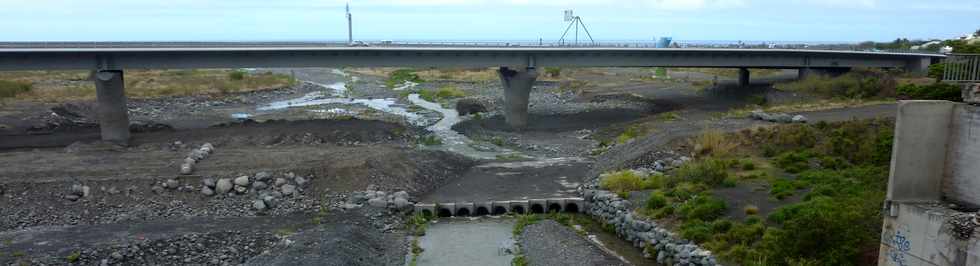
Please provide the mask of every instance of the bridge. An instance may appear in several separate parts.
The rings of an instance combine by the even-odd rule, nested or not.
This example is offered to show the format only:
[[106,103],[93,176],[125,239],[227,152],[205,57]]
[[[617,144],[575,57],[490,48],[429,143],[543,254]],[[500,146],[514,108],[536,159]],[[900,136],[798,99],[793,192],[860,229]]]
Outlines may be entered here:
[[917,75],[924,75],[931,63],[943,59],[945,55],[909,53],[795,49],[686,48],[586,47],[538,46],[427,46],[393,45],[374,47],[354,47],[314,43],[254,43],[123,43],[0,43],[0,70],[51,70],[82,69],[95,70],[99,120],[103,140],[124,144],[129,141],[128,120],[123,82],[123,69],[243,68],[320,67],[500,67],[499,73],[504,90],[504,114],[508,124],[518,129],[526,126],[529,93],[537,75],[537,68],[548,66],[565,67],[684,67],[739,68],[739,85],[747,85],[750,78],[749,68],[798,69],[801,77],[814,72],[839,73],[856,67],[873,68],[901,68]]

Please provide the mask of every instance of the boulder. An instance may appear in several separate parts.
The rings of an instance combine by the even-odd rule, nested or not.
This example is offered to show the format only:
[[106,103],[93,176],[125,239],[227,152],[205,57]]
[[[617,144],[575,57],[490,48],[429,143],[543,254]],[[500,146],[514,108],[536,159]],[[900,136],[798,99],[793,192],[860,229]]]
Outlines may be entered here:
[[295,192],[296,194],[296,187],[292,185],[290,185],[286,184],[288,185],[283,185],[281,188],[283,196],[289,196],[294,194]]
[[268,188],[268,184],[264,183],[266,182],[259,181],[257,181],[252,184],[252,188],[256,190],[263,190],[267,188]]
[[262,200],[254,200],[253,203],[252,207],[257,210],[261,211],[266,209],[267,207],[264,201]]
[[396,198],[393,202],[395,208],[400,210],[404,210],[408,209],[413,206],[412,203],[405,198]]
[[381,198],[373,198],[369,200],[368,199],[368,204],[373,207],[376,207],[383,208],[387,206],[387,201]]
[[248,186],[250,182],[248,176],[241,176],[234,179],[234,184],[240,186]]
[[263,171],[263,172],[256,173],[254,177],[256,179],[254,180],[262,181],[266,181],[270,179],[271,178],[271,174]]
[[230,178],[221,178],[216,184],[216,192],[219,194],[226,194],[232,190],[233,189],[233,185]]
[[202,180],[202,184],[207,187],[212,188],[216,187],[216,183],[215,179],[211,178],[206,178]]
[[276,178],[275,181],[274,185],[277,187],[285,185],[287,182],[285,178]]
[[480,101],[476,99],[472,98],[464,98],[457,101],[455,108],[459,115],[464,115],[480,113],[487,112],[486,106]]
[[203,186],[200,192],[206,196],[211,196],[215,194],[214,190],[207,186]]
[[802,115],[797,115],[793,116],[791,121],[794,123],[805,123],[808,121],[806,117]]

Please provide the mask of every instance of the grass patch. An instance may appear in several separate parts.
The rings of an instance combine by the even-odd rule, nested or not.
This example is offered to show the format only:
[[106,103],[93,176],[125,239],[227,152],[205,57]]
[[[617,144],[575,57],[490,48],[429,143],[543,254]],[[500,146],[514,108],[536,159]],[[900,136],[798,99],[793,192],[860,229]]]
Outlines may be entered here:
[[668,111],[670,112],[665,112],[658,115],[657,114],[657,119],[664,121],[675,121],[681,119],[681,117],[677,111]]
[[390,89],[402,84],[406,82],[406,81],[411,82],[419,83],[424,82],[418,75],[415,70],[411,69],[400,69],[390,72],[388,78],[385,82],[386,86]]
[[426,89],[418,92],[421,98],[431,102],[438,102],[454,98],[465,97],[466,95],[465,91],[462,90],[455,86],[450,85],[446,85],[435,90]]
[[437,136],[433,134],[429,134],[431,135],[425,135],[420,137],[419,139],[419,143],[426,146],[431,146],[442,145],[443,143],[441,139]]
[[621,195],[626,194],[632,191],[663,188],[666,183],[666,177],[662,175],[647,175],[631,170],[620,171],[612,172],[601,175],[600,186],[604,189],[614,192]]
[[517,219],[514,228],[512,232],[515,237],[521,235],[521,234],[527,226],[532,225],[542,220],[541,216],[534,214],[524,214],[515,216]]
[[[297,81],[288,75],[268,72],[242,74],[240,80],[237,73],[245,73],[238,70],[228,69],[202,69],[198,70],[127,70],[124,75],[126,96],[132,98],[153,98],[171,96],[184,96],[195,95],[218,96],[227,94],[280,88],[295,85]],[[89,78],[90,71],[0,71],[0,80],[22,84],[32,84],[29,90],[18,89],[13,99],[42,102],[62,102],[68,100],[94,100],[96,94],[94,82]],[[2,95],[5,90],[0,89]]]
[[76,251],[78,250],[74,251],[67,256],[66,259],[69,263],[73,263],[78,261],[81,255],[80,251]]
[[703,183],[709,186],[716,186],[722,184],[729,176],[728,170],[731,165],[731,161],[722,159],[712,158],[690,161],[682,165],[677,169],[675,170],[674,174],[679,180],[697,182]]
[[897,90],[899,97],[904,99],[927,100],[944,100],[960,102],[963,101],[962,96],[962,88],[958,85],[943,83],[935,83],[926,85],[905,84],[898,86]]
[[855,69],[845,74],[837,77],[833,77],[818,75],[812,75],[802,80],[777,85],[776,89],[798,92],[803,92],[833,98],[864,99],[875,97],[894,97],[896,94],[897,83],[892,74],[883,71],[872,69]]
[[728,136],[722,132],[717,130],[712,130],[703,133],[694,138],[690,141],[690,145],[693,147],[695,154],[702,156],[708,155],[718,157],[727,157],[731,155],[738,146],[738,143],[734,141]]
[[0,80],[0,98],[11,98],[23,93],[29,92],[32,88],[32,84],[26,82],[16,81]]

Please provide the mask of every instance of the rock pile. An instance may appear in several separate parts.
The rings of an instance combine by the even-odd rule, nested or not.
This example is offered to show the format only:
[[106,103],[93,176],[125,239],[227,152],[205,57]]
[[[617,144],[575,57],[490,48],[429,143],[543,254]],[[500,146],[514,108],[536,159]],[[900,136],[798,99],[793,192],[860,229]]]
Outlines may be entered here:
[[792,115],[784,113],[767,113],[761,110],[756,110],[751,112],[750,117],[757,120],[780,123],[805,123],[808,121],[806,117],[801,115]]
[[273,175],[267,172],[260,172],[252,176],[244,175],[233,178],[202,178],[201,193],[206,196],[223,195],[229,196],[251,194],[257,197],[252,202],[251,208],[259,211],[263,211],[274,208],[280,199],[297,195],[310,183],[309,178],[303,177],[290,172],[274,178]]
[[192,150],[184,160],[180,167],[180,174],[185,175],[193,174],[194,165],[208,156],[214,151],[214,146],[210,143],[205,143],[198,149]]
[[400,191],[392,193],[388,193],[380,190],[376,190],[376,186],[370,185],[366,191],[359,191],[351,193],[349,203],[352,204],[346,207],[351,208],[355,208],[364,204],[378,208],[385,208],[402,211],[407,210],[411,210],[414,206],[414,202],[411,201],[409,194],[405,191]]
[[591,184],[581,190],[582,196],[590,203],[585,212],[603,222],[614,226],[618,235],[628,241],[632,242],[635,247],[644,249],[644,255],[650,258],[656,258],[658,263],[666,265],[718,265],[711,252],[700,247],[660,226],[656,222],[642,220],[632,212],[631,202],[621,198],[613,192],[597,189],[596,184]]

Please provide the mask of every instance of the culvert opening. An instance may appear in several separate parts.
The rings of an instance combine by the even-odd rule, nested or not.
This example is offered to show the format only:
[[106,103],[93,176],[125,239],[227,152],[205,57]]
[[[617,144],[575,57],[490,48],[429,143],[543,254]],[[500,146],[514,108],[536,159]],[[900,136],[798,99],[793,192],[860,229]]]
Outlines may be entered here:
[[577,204],[573,203],[567,203],[565,207],[565,212],[572,213],[578,213],[579,211]]
[[490,214],[489,210],[485,207],[481,207],[483,206],[476,208],[475,215],[478,216],[485,216]]
[[467,208],[461,208],[457,210],[456,216],[470,216],[470,210]]
[[515,206],[513,207],[512,208],[512,212],[515,213],[520,214],[524,214],[526,212],[524,207],[522,206]]
[[543,206],[539,204],[533,204],[531,207],[531,213],[538,213],[538,214],[546,212]]
[[493,208],[493,212],[492,215],[502,215],[507,213],[507,209],[505,207],[499,206],[497,206]]
[[441,217],[451,217],[452,215],[452,211],[447,208],[440,208],[439,211],[438,216]]
[[427,209],[423,210],[422,209],[421,214],[425,217],[432,217],[433,214],[432,211],[431,211]]
[[548,205],[547,211],[548,213],[557,212],[561,212],[562,210],[562,208],[560,204],[556,203],[552,203]]

